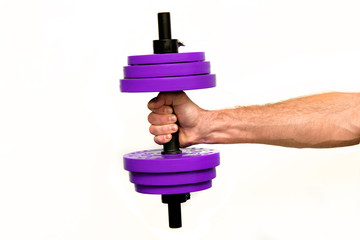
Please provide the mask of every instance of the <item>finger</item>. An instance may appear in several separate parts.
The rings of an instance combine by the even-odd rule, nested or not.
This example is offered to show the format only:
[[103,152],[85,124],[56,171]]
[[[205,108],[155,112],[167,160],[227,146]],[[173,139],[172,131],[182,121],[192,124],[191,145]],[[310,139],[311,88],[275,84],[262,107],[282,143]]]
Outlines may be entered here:
[[175,123],[177,119],[175,115],[173,114],[165,114],[167,115],[158,114],[153,112],[148,115],[148,121],[153,125],[163,125]]
[[165,135],[169,134],[174,133],[178,130],[178,126],[175,124],[169,124],[167,125],[151,125],[149,129],[149,132],[154,135]]
[[152,112],[162,114],[169,114],[173,113],[173,108],[169,106],[162,106],[159,108],[150,109]]
[[162,135],[156,136],[155,135],[154,140],[157,144],[162,145],[170,141],[172,137],[172,135],[170,134],[166,134],[168,135]]

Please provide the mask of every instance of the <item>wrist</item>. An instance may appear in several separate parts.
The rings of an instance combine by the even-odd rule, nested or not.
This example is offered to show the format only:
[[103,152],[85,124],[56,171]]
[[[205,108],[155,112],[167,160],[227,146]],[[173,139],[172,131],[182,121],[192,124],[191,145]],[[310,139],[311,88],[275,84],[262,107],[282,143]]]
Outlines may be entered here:
[[234,122],[235,109],[227,109],[223,110],[205,110],[202,114],[200,123],[199,127],[199,131],[197,141],[197,143],[212,144],[222,144],[238,142],[242,135],[241,126],[240,128],[241,121],[238,119]]
[[212,110],[202,110],[199,119],[197,130],[197,134],[195,140],[195,144],[208,144],[215,143],[216,138],[212,137],[215,130],[214,128],[216,116],[216,111]]

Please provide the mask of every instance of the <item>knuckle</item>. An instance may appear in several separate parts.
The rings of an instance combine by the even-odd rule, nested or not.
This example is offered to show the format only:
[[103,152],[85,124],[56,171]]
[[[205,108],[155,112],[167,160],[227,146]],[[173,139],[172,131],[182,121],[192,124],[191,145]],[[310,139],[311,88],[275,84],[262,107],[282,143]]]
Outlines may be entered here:
[[152,114],[151,112],[148,116],[148,119],[149,123],[153,124],[157,124],[157,115],[156,114],[152,112]]
[[154,135],[155,135],[154,127],[152,124],[149,128],[149,132]]
[[151,123],[152,121],[152,114],[151,112],[148,116],[148,122]]

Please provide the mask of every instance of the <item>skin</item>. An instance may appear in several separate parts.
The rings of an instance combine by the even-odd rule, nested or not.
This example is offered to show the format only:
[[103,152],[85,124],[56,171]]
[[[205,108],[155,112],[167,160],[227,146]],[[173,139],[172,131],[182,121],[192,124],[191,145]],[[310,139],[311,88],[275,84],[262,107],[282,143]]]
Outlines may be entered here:
[[[333,92],[298,98],[271,104],[239,107],[232,109],[217,110],[211,111],[202,109],[188,98],[184,92],[169,92],[160,94],[148,103],[148,108],[152,111],[147,118],[151,125],[149,129],[154,136],[154,141],[159,144],[163,144],[171,140],[171,134],[179,130],[179,137],[181,148],[201,143],[212,144],[247,143],[256,143],[299,148],[324,148],[348,146],[358,144],[360,140],[360,93],[347,93]],[[179,126],[175,124],[178,120]]]

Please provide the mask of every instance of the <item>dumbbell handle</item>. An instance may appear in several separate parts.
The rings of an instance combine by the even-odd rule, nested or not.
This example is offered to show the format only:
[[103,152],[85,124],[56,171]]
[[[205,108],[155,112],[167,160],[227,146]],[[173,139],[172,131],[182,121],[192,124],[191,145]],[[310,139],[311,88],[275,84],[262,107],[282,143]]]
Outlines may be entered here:
[[[179,43],[177,39],[171,39],[171,32],[170,13],[166,12],[162,13],[158,13],[158,22],[159,36],[159,40],[154,40],[153,44],[154,52],[155,54],[174,53],[178,53]],[[163,145],[163,150],[162,154],[177,154],[181,153],[179,141],[179,133],[177,132],[172,134],[172,138],[171,141]],[[179,125],[178,121],[176,125]]]
[[[158,18],[159,40],[153,40],[154,54],[175,53],[179,53],[178,52],[179,43],[177,39],[171,39],[171,32],[170,13],[165,12],[163,13],[158,13]],[[190,198],[190,194],[182,193],[184,194],[178,194],[162,195],[163,203],[168,203],[169,227],[172,228],[179,228],[182,226],[181,215],[181,203],[185,201]],[[172,134],[172,139],[167,143],[163,145],[163,149],[162,154],[179,154],[181,153],[179,141],[179,132],[177,132]],[[179,126],[179,122],[175,123]]]

